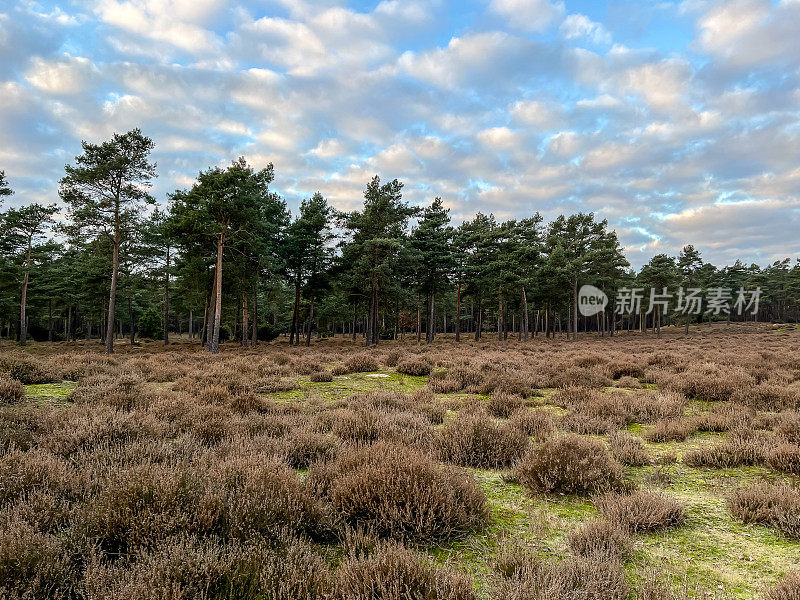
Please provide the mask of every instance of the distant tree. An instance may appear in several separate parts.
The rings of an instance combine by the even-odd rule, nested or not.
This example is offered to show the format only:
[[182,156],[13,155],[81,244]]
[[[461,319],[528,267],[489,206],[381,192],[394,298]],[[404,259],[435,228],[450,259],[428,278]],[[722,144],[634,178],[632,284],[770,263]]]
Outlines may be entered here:
[[27,342],[28,319],[26,314],[29,277],[31,267],[32,251],[35,243],[40,241],[53,221],[52,217],[57,210],[57,205],[42,206],[38,204],[32,204],[16,209],[11,209],[5,214],[3,230],[8,239],[17,240],[19,246],[25,255],[23,270],[23,279],[21,289],[20,312],[20,345],[25,346]]
[[0,206],[2,206],[3,199],[5,196],[9,196],[13,194],[13,191],[10,186],[8,182],[4,171],[0,171]]
[[138,329],[140,336],[147,339],[159,339],[163,334],[161,323],[161,317],[155,308],[150,308],[143,313],[139,320]]
[[[678,257],[676,266],[680,273],[681,277],[681,286],[687,290],[694,288],[697,283],[697,271],[703,267],[703,261],[699,251],[692,245],[685,245],[682,249]],[[689,334],[689,328],[691,319],[691,315],[687,311],[685,325],[685,334]]]
[[142,134],[138,128],[123,134],[114,134],[111,140],[96,144],[82,141],[83,154],[76,157],[76,166],[65,166],[66,175],[60,182],[59,195],[69,205],[72,227],[82,231],[87,230],[110,236],[113,244],[111,278],[105,339],[106,354],[114,353],[115,306],[118,281],[120,248],[128,230],[135,225],[142,203],[153,203],[154,199],[147,191],[156,175],[156,164],[149,162],[149,155],[154,146],[153,141]]
[[402,201],[402,183],[396,180],[382,184],[377,174],[367,185],[363,210],[341,215],[341,223],[351,238],[342,246],[344,264],[349,264],[356,275],[362,289],[366,288],[369,305],[366,332],[366,346],[377,344],[380,338],[379,313],[380,300],[389,280],[393,274],[392,269],[394,257],[403,249],[408,220],[419,211]]
[[428,315],[426,319],[426,342],[433,343],[435,336],[435,298],[437,293],[443,290],[449,282],[448,277],[454,267],[454,258],[452,250],[453,229],[450,225],[449,209],[444,208],[441,198],[436,197],[430,206],[423,209],[419,223],[410,236],[410,246],[413,252],[413,258],[417,266],[417,279],[420,290],[426,294],[428,299]]
[[680,273],[673,258],[663,254],[658,254],[651,259],[641,270],[639,274],[639,280],[647,290],[651,291],[653,301],[650,305],[648,311],[653,313],[652,325],[660,339],[661,335],[661,328],[662,306],[659,302],[659,295],[661,301],[667,301],[665,294],[670,294],[670,290],[675,286],[680,279]]
[[173,233],[168,216],[165,212],[156,208],[149,217],[142,223],[140,236],[141,240],[141,250],[142,258],[149,266],[149,272],[162,280],[163,284],[163,340],[165,345],[169,345],[170,285],[170,279],[172,267]]

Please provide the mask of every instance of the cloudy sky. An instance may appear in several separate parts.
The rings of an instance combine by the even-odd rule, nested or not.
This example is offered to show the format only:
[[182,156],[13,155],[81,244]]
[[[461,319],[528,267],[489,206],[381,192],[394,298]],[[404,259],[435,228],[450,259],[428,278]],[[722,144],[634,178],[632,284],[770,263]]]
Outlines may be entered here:
[[404,181],[407,200],[419,205],[441,195],[457,222],[481,210],[505,218],[541,212],[548,219],[562,212],[591,211],[610,220],[635,266],[659,252],[675,253],[685,243],[695,243],[709,260],[722,264],[741,258],[762,264],[800,251],[800,0],[606,0],[484,0],[452,2],[441,0],[292,0],[227,2],[223,0],[80,0],[58,3],[8,0],[0,5],[0,163],[16,192],[9,204],[55,201],[63,166],[80,152],[80,139],[98,141],[137,126],[156,141],[159,177],[154,189],[160,201],[175,188],[189,186],[198,170],[244,155],[254,166],[276,165],[276,187],[291,207],[318,189],[342,210],[358,207],[365,184],[373,174]]

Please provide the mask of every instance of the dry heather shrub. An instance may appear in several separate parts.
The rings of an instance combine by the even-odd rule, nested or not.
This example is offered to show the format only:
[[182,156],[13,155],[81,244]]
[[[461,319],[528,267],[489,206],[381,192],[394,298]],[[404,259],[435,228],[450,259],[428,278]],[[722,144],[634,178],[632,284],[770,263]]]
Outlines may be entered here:
[[310,382],[320,383],[329,382],[333,381],[333,373],[329,370],[320,370],[310,373]]
[[736,489],[727,500],[728,508],[735,517],[745,523],[754,523],[769,526],[774,528],[791,538],[800,539],[800,490],[793,486],[785,483],[773,483],[762,481]]
[[486,415],[471,415],[465,414],[446,422],[434,441],[437,455],[441,460],[464,466],[481,468],[496,469],[512,465],[525,454],[530,441],[524,431],[510,424],[498,424]]
[[421,450],[429,450],[435,433],[427,417],[419,414],[406,412],[391,412],[382,419],[379,437],[381,439],[415,448]]
[[390,350],[385,356],[382,362],[387,367],[392,368],[398,365],[403,356],[403,354],[398,350]]
[[345,600],[473,600],[477,598],[471,579],[466,575],[447,568],[437,568],[427,563],[422,556],[395,543],[382,543],[373,552],[349,557],[336,572],[333,598]]
[[683,458],[683,462],[689,466],[700,467],[727,468],[741,466],[749,466],[765,464],[775,444],[775,439],[766,432],[748,429],[738,429],[729,433],[727,440],[723,443],[711,446],[706,446],[686,454]]
[[293,431],[287,436],[281,439],[279,447],[282,455],[288,465],[295,469],[306,469],[315,462],[329,460],[333,458],[338,450],[338,443],[329,435],[317,433],[304,428]]
[[742,369],[738,367],[721,366],[713,363],[704,363],[691,366],[681,374],[667,376],[657,383],[664,388],[681,392],[690,398],[694,398],[707,401],[724,401],[732,399],[736,395],[751,389],[755,386],[755,379]]
[[577,556],[586,557],[596,555],[612,557],[623,560],[632,554],[633,543],[628,530],[617,523],[603,519],[593,519],[574,529],[569,533],[568,540],[571,551]]
[[337,409],[321,416],[321,422],[330,422],[330,431],[342,440],[358,443],[367,443],[379,439],[382,420],[381,414],[377,410],[363,409],[356,410],[350,409]]
[[617,387],[631,389],[641,389],[642,385],[637,378],[626,375],[620,378],[617,383]]
[[432,364],[427,358],[419,357],[411,357],[403,360],[397,364],[396,369],[397,372],[407,375],[416,376],[426,376],[430,374],[432,370]]
[[492,395],[488,403],[488,412],[494,417],[506,419],[524,406],[524,402],[521,396],[514,394],[509,394],[500,392]]
[[105,405],[124,410],[131,410],[135,408],[146,408],[152,400],[151,395],[144,390],[144,381],[138,373],[132,372],[123,372],[115,374],[105,374],[88,376],[82,379],[70,395],[71,400],[77,404]]
[[613,457],[621,463],[630,466],[643,466],[651,463],[652,459],[641,438],[624,431],[610,433],[608,440],[609,449]]
[[435,393],[451,393],[463,390],[471,392],[477,392],[478,388],[483,382],[485,373],[474,367],[464,365],[445,370],[437,371],[431,374],[428,380],[428,384]]
[[[644,376],[644,368],[637,363],[629,360],[621,360],[609,363],[606,367],[608,375],[612,379],[619,379],[621,383],[624,378],[637,380],[636,383],[638,383],[638,379]],[[620,387],[628,387],[622,385]]]
[[646,430],[643,435],[646,440],[650,442],[662,443],[672,441],[685,441],[690,435],[696,431],[696,421],[684,419],[667,419],[658,421],[651,427]]
[[0,405],[5,404],[12,404],[23,401],[25,398],[25,388],[20,382],[7,376],[0,375]]
[[775,428],[776,435],[784,439],[788,442],[794,444],[800,444],[800,412],[793,411],[780,414],[780,419]]
[[324,598],[329,588],[327,566],[323,558],[316,553],[307,542],[288,538],[282,539],[280,544],[268,544],[259,540],[245,545],[235,544],[222,545],[218,541],[183,535],[170,539],[156,548],[137,553],[136,559],[132,564],[108,562],[98,555],[93,556],[86,569],[84,584],[89,596],[93,598],[114,598],[118,600],[190,600],[196,598],[238,598],[244,600],[267,598],[278,600],[311,600]]
[[51,365],[47,364],[40,358],[35,359],[25,355],[20,355],[8,354],[4,356],[0,356],[0,376],[4,376],[18,381],[23,384],[34,384],[55,382],[61,380],[61,373]]
[[662,495],[644,491],[638,491],[630,495],[611,493],[595,497],[593,501],[601,515],[610,522],[618,525],[633,533],[644,533],[670,527],[682,525],[685,521],[685,508],[679,501]]
[[571,367],[565,370],[560,371],[551,378],[549,387],[564,388],[600,388],[609,386],[612,382],[609,378],[602,374],[586,368]]
[[800,390],[794,387],[790,388],[785,385],[780,385],[765,383],[749,388],[741,390],[732,396],[733,400],[739,403],[761,411],[773,411],[777,412],[785,410],[796,410],[800,409]]
[[5,454],[12,446],[25,451],[29,449],[35,444],[35,435],[41,427],[41,421],[42,413],[46,411],[34,405],[22,404],[5,406],[0,403],[0,455]]
[[635,422],[644,424],[651,423],[664,419],[681,417],[684,413],[688,404],[687,398],[681,394],[673,392],[659,392],[655,394],[644,393],[629,394],[628,418],[630,422]]
[[21,520],[7,521],[0,526],[0,597],[10,600],[73,598],[77,581],[77,574],[73,572],[66,547],[62,537],[39,532],[30,524]]
[[24,451],[13,448],[0,458],[0,504],[14,500],[35,491],[48,491],[56,493],[69,486],[69,471],[65,462],[47,451],[36,449]]
[[347,359],[344,364],[347,373],[371,372],[379,370],[379,365],[376,359],[371,354],[361,353]]
[[769,451],[766,457],[767,464],[774,469],[779,470],[794,475],[800,475],[800,446],[789,443],[779,443],[776,447]]
[[624,488],[623,467],[609,455],[604,444],[598,441],[586,439],[579,436],[569,434],[548,440],[533,447],[527,455],[517,463],[516,472],[521,484],[535,492],[590,493]]
[[505,562],[499,570],[501,575],[495,583],[491,592],[491,600],[599,600],[623,600],[628,596],[630,589],[621,563],[612,557],[601,555],[593,555],[586,557],[568,558],[556,563],[548,563],[534,556],[516,560],[512,563]]
[[766,600],[796,600],[800,599],[800,572],[790,572],[776,585],[769,590],[766,595]]
[[543,441],[551,437],[554,433],[556,428],[554,418],[547,410],[541,409],[532,410],[522,409],[512,414],[509,420],[509,425],[520,430],[535,441]]
[[[433,373],[429,378],[426,385],[435,393],[448,394],[457,392],[463,389],[458,380],[444,377],[445,373],[444,371],[439,371]],[[442,377],[436,377],[437,373],[442,373]]]
[[379,536],[428,542],[442,540],[483,527],[487,519],[486,497],[470,475],[437,464],[423,454],[402,446],[380,441],[373,446],[341,449],[336,459],[328,463],[317,464],[311,469],[310,480],[322,497],[331,503],[335,511],[351,526],[368,528]]

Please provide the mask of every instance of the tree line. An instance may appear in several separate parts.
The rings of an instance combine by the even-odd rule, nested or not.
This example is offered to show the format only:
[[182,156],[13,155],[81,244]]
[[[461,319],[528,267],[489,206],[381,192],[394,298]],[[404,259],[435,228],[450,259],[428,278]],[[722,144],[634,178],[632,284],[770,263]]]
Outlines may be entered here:
[[[540,214],[504,221],[481,213],[455,227],[440,197],[421,208],[403,200],[403,183],[374,178],[365,185],[363,208],[348,213],[334,209],[320,192],[302,201],[295,215],[270,187],[274,179],[273,165],[257,170],[240,157],[225,168],[213,166],[199,173],[193,186],[170,193],[162,209],[149,191],[158,170],[150,158],[154,142],[136,129],[97,144],[82,142],[82,153],[68,166],[59,186],[59,202],[50,205],[30,204],[0,212],[0,335],[25,344],[29,338],[51,341],[101,337],[109,354],[121,336],[163,339],[168,344],[170,331],[185,334],[217,354],[220,342],[233,338],[246,347],[287,334],[289,343],[310,345],[312,338],[335,335],[362,336],[367,346],[408,334],[431,343],[439,333],[497,338],[564,335],[575,338],[580,330],[612,336],[619,329],[659,330],[664,323],[689,327],[691,322],[739,319],[797,321],[800,292],[800,265],[787,258],[765,267],[740,262],[719,268],[704,260],[695,248],[687,244],[677,256],[656,255],[638,272],[630,268],[615,232],[590,212],[561,216],[546,224]],[[665,309],[645,294],[636,311],[615,311],[614,296],[631,289],[761,289],[759,308],[746,314],[702,311],[695,314]],[[613,299],[606,308],[589,318],[579,315],[579,286],[593,284]],[[0,170],[0,201],[14,193]]]

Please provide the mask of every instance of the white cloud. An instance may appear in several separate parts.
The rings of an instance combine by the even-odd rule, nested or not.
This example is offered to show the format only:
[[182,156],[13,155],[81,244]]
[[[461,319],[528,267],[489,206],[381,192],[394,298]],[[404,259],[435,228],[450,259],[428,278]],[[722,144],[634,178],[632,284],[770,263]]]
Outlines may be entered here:
[[89,84],[94,72],[93,66],[88,59],[81,57],[74,57],[66,55],[54,61],[50,61],[37,57],[32,60],[25,76],[28,82],[37,88],[45,92],[61,95],[68,94],[76,94],[85,90]]
[[491,0],[490,10],[507,19],[512,28],[533,31],[543,31],[564,14],[564,3],[560,1],[554,2],[550,0]]
[[593,21],[584,15],[579,13],[575,13],[567,16],[558,29],[565,39],[587,39],[597,44],[610,44],[612,40],[611,35],[602,24]]

